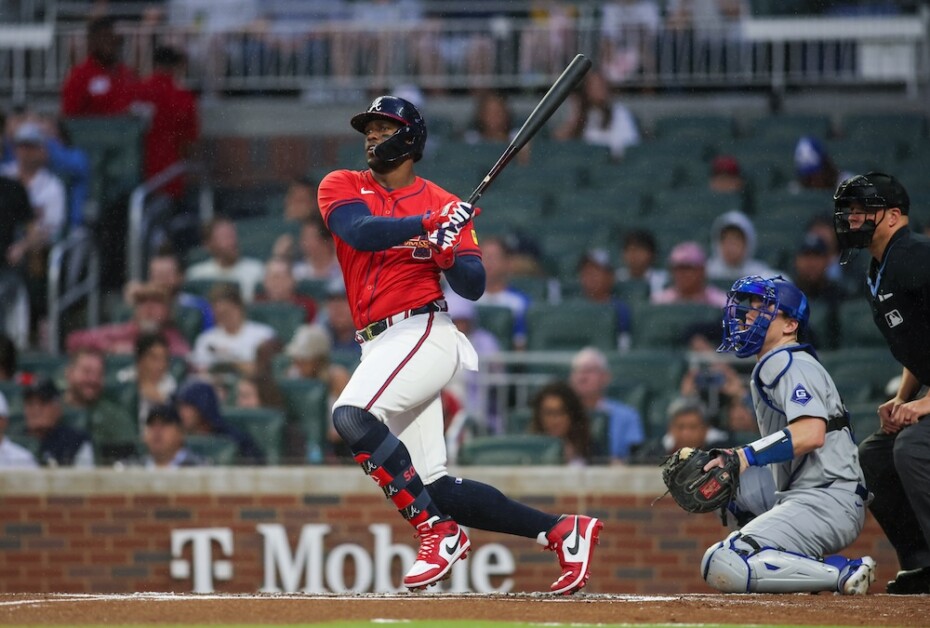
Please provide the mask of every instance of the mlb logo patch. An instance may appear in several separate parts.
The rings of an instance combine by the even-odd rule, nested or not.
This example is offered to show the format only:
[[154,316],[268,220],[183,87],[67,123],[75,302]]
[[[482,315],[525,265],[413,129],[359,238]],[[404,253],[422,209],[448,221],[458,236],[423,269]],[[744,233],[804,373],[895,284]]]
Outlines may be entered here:
[[893,328],[903,323],[903,317],[897,309],[895,309],[885,314],[885,318],[889,328]]
[[810,402],[812,397],[802,384],[798,384],[793,391],[791,397],[791,401],[803,406]]

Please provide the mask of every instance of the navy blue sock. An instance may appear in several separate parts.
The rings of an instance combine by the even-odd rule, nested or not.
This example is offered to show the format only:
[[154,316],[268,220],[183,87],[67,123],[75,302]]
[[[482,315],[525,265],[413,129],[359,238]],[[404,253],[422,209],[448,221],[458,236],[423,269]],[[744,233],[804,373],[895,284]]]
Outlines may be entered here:
[[547,532],[557,523],[559,516],[545,513],[506,497],[501,491],[487,484],[462,478],[443,477],[427,485],[434,502],[438,504],[440,510],[449,515],[458,523],[467,527],[494,532],[499,532],[536,539],[540,532]]

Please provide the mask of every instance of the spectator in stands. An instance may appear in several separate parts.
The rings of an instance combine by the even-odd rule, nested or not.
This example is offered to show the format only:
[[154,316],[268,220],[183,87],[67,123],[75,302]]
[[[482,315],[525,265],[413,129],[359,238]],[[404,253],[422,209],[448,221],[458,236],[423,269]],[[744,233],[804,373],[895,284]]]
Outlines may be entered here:
[[660,463],[677,450],[683,447],[707,449],[723,443],[724,439],[718,430],[712,430],[708,422],[703,404],[695,397],[678,397],[670,403],[666,414],[668,418],[667,431],[663,436],[648,440],[632,454],[631,463],[655,465]]
[[94,444],[95,458],[98,463],[112,462],[129,456],[134,452],[139,433],[137,422],[130,410],[104,397],[105,359],[101,352],[90,350],[79,350],[69,356],[69,360],[65,370],[66,387],[64,393],[64,402],[66,410],[79,412],[83,414]]
[[797,178],[792,184],[793,190],[808,189],[834,191],[841,182],[850,177],[852,173],[840,170],[829,156],[820,140],[812,136],[802,136],[797,142],[794,153],[794,159]]
[[121,384],[133,384],[135,388],[137,418],[140,432],[144,429],[144,422],[150,409],[155,405],[168,403],[177,388],[178,382],[170,370],[170,352],[168,342],[163,335],[156,333],[143,333],[138,336],[134,350],[134,364],[118,372],[117,379]]
[[711,171],[708,183],[710,190],[721,193],[730,193],[741,192],[745,189],[746,183],[743,177],[739,163],[734,157],[727,155],[718,155],[713,160],[711,166]]
[[332,342],[332,349],[337,350],[354,352],[361,356],[361,348],[356,339],[356,332],[342,277],[336,280],[332,280],[327,286],[327,293],[325,315],[320,322],[324,327],[329,335]]
[[591,421],[579,398],[566,382],[557,381],[546,385],[536,394],[533,400],[530,432],[556,437],[562,439],[564,463],[571,466],[586,466],[598,452],[593,451],[591,439]]
[[754,413],[749,395],[748,374],[741,374],[723,355],[715,353],[722,340],[720,324],[699,323],[686,328],[683,334],[683,340],[688,352],[688,367],[679,384],[679,392],[682,396],[697,398],[702,402],[707,420],[712,426],[725,431],[756,431]]
[[581,139],[589,144],[608,147],[613,158],[617,159],[622,158],[627,148],[640,143],[640,135],[637,123],[632,113],[625,105],[613,99],[608,85],[602,74],[595,70],[588,73],[581,90],[573,94],[570,98],[568,119],[552,134],[556,140],[574,140]]
[[168,342],[171,354],[175,356],[187,357],[190,352],[190,346],[171,320],[170,298],[166,290],[147,282],[136,287],[129,296],[133,305],[132,319],[128,322],[109,324],[93,328],[71,332],[67,337],[66,344],[68,353],[73,353],[81,349],[95,350],[99,352],[129,355],[134,354],[136,342],[141,333],[162,333]]
[[572,357],[569,384],[581,401],[585,410],[592,417],[599,412],[607,418],[607,430],[608,442],[600,445],[612,463],[622,463],[627,461],[633,448],[641,444],[645,438],[642,420],[638,411],[632,407],[617,400],[607,397],[607,388],[611,381],[611,374],[606,356],[599,349],[588,347],[581,350]]
[[813,233],[808,233],[804,237],[794,257],[794,282],[807,296],[813,311],[825,312],[826,320],[821,328],[830,335],[823,337],[807,338],[821,349],[838,347],[841,339],[839,327],[839,316],[841,303],[847,297],[842,284],[829,276],[831,258],[828,244],[819,236]]
[[205,434],[224,435],[233,439],[238,444],[238,462],[242,464],[264,464],[265,455],[251,436],[228,423],[221,414],[219,400],[215,390],[210,384],[199,380],[190,380],[181,386],[176,395],[175,402],[186,434]]
[[[144,142],[144,177],[149,179],[175,163],[187,158],[199,136],[199,118],[195,95],[177,82],[183,75],[186,65],[186,57],[183,53],[169,46],[157,46],[153,53],[153,73],[138,86],[136,101],[145,104],[150,119]],[[176,179],[164,189],[171,197],[178,198],[183,192],[183,179]]]
[[[161,249],[150,257],[148,265],[148,280],[154,285],[166,290],[170,297],[173,308],[184,308],[196,310],[200,315],[202,332],[214,326],[213,312],[207,299],[196,294],[182,291],[184,276],[181,269],[181,264],[176,254],[169,249]],[[129,281],[123,294],[131,294],[135,282]],[[127,302],[131,300],[127,298]]]
[[24,411],[27,434],[39,442],[38,461],[43,466],[61,466],[94,467],[94,450],[90,434],[70,427],[63,422],[63,411],[59,390],[49,378],[38,377],[33,384],[23,388]]
[[209,297],[216,321],[216,326],[198,335],[190,360],[193,367],[202,373],[217,369],[231,369],[238,374],[245,375],[254,374],[258,349],[262,344],[275,338],[275,332],[270,326],[247,319],[244,305],[238,289],[234,284],[221,283],[214,286],[209,293]]
[[147,453],[143,463],[145,467],[151,469],[188,467],[205,465],[206,461],[186,447],[185,442],[186,436],[179,413],[174,407],[168,404],[156,404],[150,408],[146,415],[143,433],[143,441],[146,447]]
[[[6,294],[18,294],[20,298],[10,299],[0,305],[0,316],[5,322],[3,329],[13,337],[19,337],[28,325],[30,300],[25,289],[24,259],[31,248],[41,247],[40,230],[36,226],[36,221],[26,189],[19,181],[0,175],[0,208],[3,208],[3,218],[0,222],[0,289]],[[23,338],[20,342],[24,345],[28,343],[28,338]]]
[[812,216],[805,225],[805,237],[812,234],[820,238],[827,244],[829,252],[829,263],[826,276],[841,286],[845,297],[866,295],[867,285],[862,279],[863,267],[855,263],[855,258],[845,265],[840,264],[840,253],[833,223],[833,214],[825,212]]
[[513,349],[525,349],[527,338],[526,313],[530,303],[529,297],[510,285],[512,250],[508,243],[502,238],[494,236],[489,236],[481,241],[482,255],[482,261],[485,267],[486,279],[485,293],[475,302],[480,305],[490,305],[507,307],[513,312],[514,320]]
[[562,0],[535,0],[530,3],[529,16],[531,21],[530,26],[521,32],[519,46],[519,75],[524,76],[558,74],[567,65],[577,48],[576,23],[579,11],[575,3]]
[[754,258],[757,243],[755,227],[749,217],[736,209],[719,215],[711,225],[711,239],[714,251],[713,255],[706,264],[706,276],[712,280],[732,280],[751,275],[769,277],[779,274],[764,262]]
[[261,281],[264,274],[264,265],[258,260],[240,256],[237,234],[235,224],[229,219],[220,217],[213,220],[206,226],[204,239],[211,258],[187,268],[186,279],[204,279],[235,282],[239,284],[243,300],[250,304],[254,298],[256,287]]
[[706,274],[706,256],[700,245],[692,240],[677,244],[671,251],[668,262],[671,276],[671,286],[659,292],[652,295],[651,302],[657,304],[694,303],[711,305],[722,308],[726,302],[726,293],[712,285],[707,285]]
[[631,229],[624,234],[621,251],[622,263],[621,267],[617,269],[616,278],[617,282],[643,282],[646,286],[645,296],[648,298],[664,289],[669,280],[668,272],[664,269],[655,267],[657,256],[657,245],[654,235],[650,231],[643,229]]
[[[308,221],[317,221],[322,222],[317,199],[318,184],[315,180],[304,176],[299,176],[291,179],[285,194],[283,216],[284,220],[288,222],[300,223],[305,226]],[[297,254],[294,239],[291,234],[287,233],[277,237],[272,249],[272,256],[293,259]]]
[[64,82],[61,94],[61,111],[63,116],[71,117],[82,116],[112,116],[126,113],[136,94],[137,78],[129,68],[120,62],[121,39],[115,32],[115,18],[105,16],[92,19],[87,25],[87,38],[88,56],[84,62],[72,68]]
[[9,418],[10,412],[6,397],[0,391],[0,469],[6,470],[16,468],[37,468],[38,465],[32,453],[27,449],[14,442],[8,437],[5,434],[9,424]]
[[473,119],[469,127],[463,134],[463,138],[466,143],[473,144],[488,142],[505,143],[509,142],[514,132],[511,113],[505,95],[499,92],[485,90],[477,93],[474,99],[474,110]]
[[590,249],[580,259],[577,268],[577,275],[581,290],[580,295],[581,299],[587,302],[612,306],[616,314],[617,332],[617,345],[620,350],[625,350],[629,348],[632,316],[628,305],[614,294],[615,280],[615,272],[608,252],[603,249]]
[[327,280],[340,279],[342,275],[335,251],[335,245],[330,232],[326,227],[321,218],[317,216],[304,221],[301,227],[299,245],[301,256],[292,269],[295,280],[313,279],[318,280]]
[[[331,408],[335,401],[342,392],[349,380],[350,373],[344,366],[331,362],[332,340],[324,327],[318,324],[300,326],[285,349],[285,354],[291,359],[286,374],[288,378],[312,379],[324,382],[328,389],[327,409]],[[324,453],[324,458],[332,461],[351,459],[351,453],[329,420],[327,421],[327,449]],[[305,452],[290,452],[302,457]]]
[[660,3],[655,0],[615,0],[602,5],[601,34],[601,48],[600,52],[601,64],[608,79],[614,84],[621,83],[643,71],[649,74],[655,70],[655,37],[661,22],[661,12]]
[[317,314],[317,304],[311,297],[299,294],[295,290],[296,284],[289,261],[279,258],[272,258],[266,262],[262,293],[256,298],[256,302],[265,303],[279,303],[296,305],[303,309],[305,313],[304,322],[308,323],[313,322]]
[[47,168],[48,154],[46,148],[47,138],[39,125],[33,122],[27,122],[19,126],[14,135],[14,161],[6,164],[0,169],[1,175],[18,180],[28,191],[29,199],[41,230],[41,238],[47,246],[61,238],[64,233],[66,222],[66,194],[63,182]]

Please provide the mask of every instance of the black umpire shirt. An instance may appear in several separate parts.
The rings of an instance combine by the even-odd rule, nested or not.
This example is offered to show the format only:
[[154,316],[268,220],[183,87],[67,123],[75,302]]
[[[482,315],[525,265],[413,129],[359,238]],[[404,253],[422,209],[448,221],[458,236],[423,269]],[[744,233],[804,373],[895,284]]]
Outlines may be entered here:
[[868,273],[869,297],[874,321],[886,340],[895,359],[911,372],[923,386],[930,384],[930,240],[922,236],[913,234],[906,226],[894,234],[884,252],[881,263],[872,258]]

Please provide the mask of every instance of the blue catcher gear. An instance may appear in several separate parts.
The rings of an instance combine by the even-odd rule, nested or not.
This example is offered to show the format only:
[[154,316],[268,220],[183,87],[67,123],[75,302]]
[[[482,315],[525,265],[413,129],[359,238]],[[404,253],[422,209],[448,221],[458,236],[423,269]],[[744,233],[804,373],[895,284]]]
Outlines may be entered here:
[[403,125],[392,137],[375,147],[375,156],[384,163],[391,164],[401,161],[409,156],[416,162],[422,158],[427,138],[427,130],[425,122],[417,108],[407,100],[394,96],[380,96],[374,99],[367,110],[352,117],[351,122],[352,127],[361,133],[365,133],[365,126],[373,119],[386,119]]
[[841,253],[841,264],[847,263],[856,249],[868,248],[878,224],[884,219],[884,213],[877,223],[874,218],[867,217],[858,229],[851,229],[849,217],[854,210],[873,215],[879,211],[891,208],[899,208],[902,214],[909,215],[909,197],[904,187],[892,176],[878,172],[869,173],[848,178],[840,184],[834,194],[834,228]]
[[[762,348],[769,325],[778,311],[782,311],[789,317],[799,321],[799,335],[806,329],[810,313],[808,301],[804,293],[793,284],[779,276],[768,279],[757,276],[749,276],[736,280],[728,294],[728,301],[724,309],[723,326],[723,341],[717,349],[718,352],[733,352],[739,357],[748,357],[757,354]],[[747,322],[747,316],[751,310],[757,313],[751,323]],[[752,300],[757,299],[762,301],[753,307]]]

